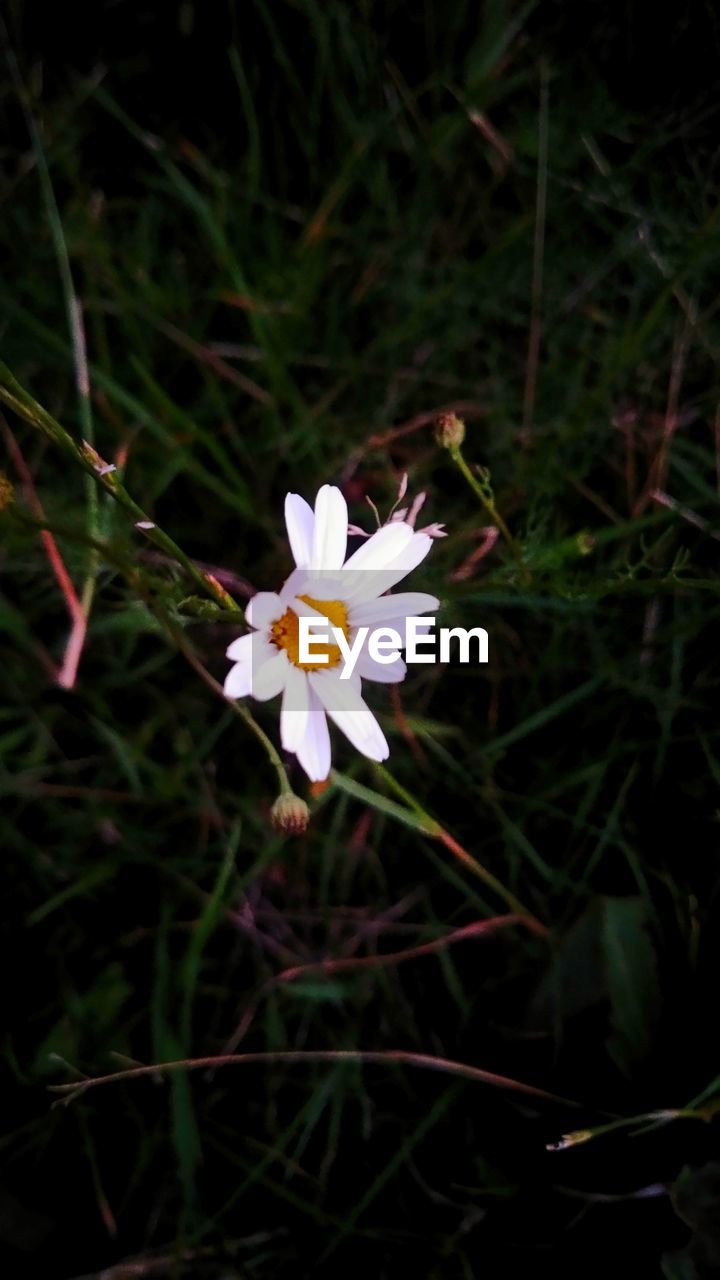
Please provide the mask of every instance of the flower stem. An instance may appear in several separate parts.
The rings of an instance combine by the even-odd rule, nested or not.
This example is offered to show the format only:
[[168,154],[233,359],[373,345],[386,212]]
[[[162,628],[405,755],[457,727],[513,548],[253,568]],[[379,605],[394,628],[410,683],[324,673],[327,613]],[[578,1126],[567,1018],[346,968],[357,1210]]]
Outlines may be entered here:
[[234,713],[241,718],[262,745],[277,776],[281,795],[292,795],[293,793],[287,774],[279,754],[271,740],[253,716],[245,704],[227,698],[222,687],[207,670],[187,642],[183,634],[167,619],[161,619],[172,636],[175,643],[186,659],[204,682],[216,693],[226,701]]
[[536,1098],[574,1108],[582,1105],[574,1100],[556,1095],[532,1085],[482,1069],[473,1065],[433,1055],[400,1049],[386,1050],[334,1049],[312,1049],[308,1050],[280,1050],[260,1051],[243,1054],[228,1054],[137,1065],[102,1076],[88,1077],[80,1073],[78,1079],[69,1083],[48,1086],[49,1091],[61,1095],[63,1102],[70,1102],[92,1087],[146,1077],[153,1078],[161,1074],[182,1071],[215,1069],[225,1066],[286,1063],[307,1064],[349,1062],[383,1065],[402,1065],[432,1070],[480,1083],[522,1093]]
[[106,464],[89,442],[83,442],[82,446],[24,389],[4,363],[0,360],[0,399],[19,416],[39,430],[113,498],[132,520],[134,524],[144,526],[143,531],[148,540],[175,560],[205,593],[226,610],[241,615],[242,611],[239,605],[213,577],[197,568],[183,550],[161,529],[156,525],[133,499],[112,470],[105,470]]
[[488,484],[481,481],[473,472],[465,460],[460,447],[456,445],[449,449],[450,456],[478,498],[490,518],[499,530],[523,576],[524,581],[529,581],[530,577],[527,567],[524,562],[521,548],[517,540],[510,531],[504,519],[497,508],[492,490]]

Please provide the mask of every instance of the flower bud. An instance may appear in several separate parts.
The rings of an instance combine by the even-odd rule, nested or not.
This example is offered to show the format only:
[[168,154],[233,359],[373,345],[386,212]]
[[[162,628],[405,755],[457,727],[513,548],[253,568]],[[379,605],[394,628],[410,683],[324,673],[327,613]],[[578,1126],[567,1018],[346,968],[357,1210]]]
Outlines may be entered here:
[[302,834],[307,828],[309,820],[309,809],[307,804],[299,797],[293,793],[284,793],[277,798],[271,809],[271,821],[274,828],[283,833],[289,835]]
[[583,556],[589,555],[595,550],[596,544],[596,540],[594,536],[587,531],[581,531],[576,536],[575,540],[578,553]]
[[465,438],[465,422],[452,413],[439,416],[435,428],[435,439],[440,446],[451,450],[460,448]]

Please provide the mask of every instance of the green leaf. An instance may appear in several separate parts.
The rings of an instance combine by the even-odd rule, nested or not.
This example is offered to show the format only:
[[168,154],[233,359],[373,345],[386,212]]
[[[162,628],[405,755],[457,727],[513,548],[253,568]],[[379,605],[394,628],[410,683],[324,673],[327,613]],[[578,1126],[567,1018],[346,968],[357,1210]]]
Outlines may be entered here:
[[647,901],[637,896],[623,898],[601,897],[593,899],[556,944],[550,965],[538,985],[530,1012],[530,1024],[537,1027],[562,1026],[566,1020],[603,1001],[609,1003],[610,1027],[606,1048],[619,1068],[626,1073],[650,1053],[660,1002],[655,951],[648,927]]
[[356,782],[351,778],[335,770],[331,770],[330,778],[337,787],[354,798],[367,804],[377,811],[412,829],[431,836],[437,836],[438,826],[426,816],[416,814],[375,791]]
[[219,868],[213,889],[205,904],[203,911],[192,932],[189,946],[181,970],[183,993],[181,1024],[182,1053],[189,1052],[192,1032],[192,1009],[195,992],[200,972],[204,947],[222,916],[224,897],[230,876],[233,870],[241,831],[241,825],[238,821],[231,831],[223,860]]
[[646,1057],[652,1048],[654,1027],[658,1016],[660,1000],[655,949],[648,929],[647,904],[640,896],[624,898],[605,898],[603,904],[601,942],[607,992],[610,1003],[611,1033],[607,1043],[608,1051],[623,1072],[628,1073],[633,1065]]
[[[186,1203],[189,1207],[195,1200],[195,1174],[201,1158],[201,1142],[194,1107],[189,1073],[182,1071],[176,1071],[171,1074],[170,1085],[170,1097],[172,1136],[178,1162],[178,1167]],[[180,1043],[171,1032],[166,1032],[166,1043],[169,1058],[179,1058],[182,1054]]]
[[671,1189],[671,1203],[676,1213],[691,1229],[693,1233],[690,1245],[680,1252],[665,1255],[662,1260],[663,1274],[670,1280],[698,1280],[702,1277],[718,1274],[720,1267],[720,1163],[711,1161],[699,1168],[684,1167]]
[[600,921],[603,908],[601,900],[593,899],[556,942],[547,970],[540,979],[530,1010],[530,1025],[536,1028],[545,1028],[549,1025],[561,1025],[569,1018],[601,1002],[607,996],[600,947]]

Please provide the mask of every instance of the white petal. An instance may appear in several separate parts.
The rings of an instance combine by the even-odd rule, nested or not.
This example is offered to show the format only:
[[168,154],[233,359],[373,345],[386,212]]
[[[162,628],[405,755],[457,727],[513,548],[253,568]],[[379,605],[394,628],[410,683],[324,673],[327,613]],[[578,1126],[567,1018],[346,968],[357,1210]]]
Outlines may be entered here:
[[291,549],[296,565],[300,568],[307,567],[310,563],[312,551],[314,523],[315,519],[312,509],[306,501],[299,494],[287,493],[285,501],[285,521]]
[[253,643],[256,637],[252,634],[247,634],[237,638],[230,644],[226,650],[226,656],[230,659],[236,662],[244,662],[251,663],[252,657]]
[[365,679],[382,683],[398,683],[404,680],[407,670],[405,662],[399,657],[395,658],[392,663],[382,664],[373,659],[367,651],[363,651],[357,660],[354,673]]
[[[396,556],[386,562],[382,570],[355,575],[356,580],[346,593],[345,599],[353,605],[376,598],[397,584],[423,560],[432,545],[432,539],[426,535],[410,531],[410,535]],[[390,526],[385,528],[409,528],[409,526]]]
[[279,596],[272,592],[258,592],[250,601],[245,610],[245,617],[248,624],[257,629],[268,627],[272,622],[281,617],[284,611],[283,604]]
[[347,561],[344,568],[348,570],[381,570],[387,567],[411,541],[414,535],[412,530],[406,523],[396,522],[378,529]]
[[227,656],[237,664],[258,670],[261,664],[276,656],[278,649],[268,641],[266,632],[256,631],[239,638],[232,642],[227,651]]
[[400,570],[403,571],[395,581],[399,581],[401,577],[410,572],[426,557],[432,547],[433,539],[426,533],[418,532],[413,534],[411,540],[401,551],[391,564],[385,566],[392,574]]
[[344,599],[344,590],[347,583],[342,570],[330,572],[323,571],[317,572],[303,572],[301,581],[295,589],[295,595],[306,595],[319,601],[338,600]]
[[259,701],[266,701],[276,696],[284,689],[290,664],[289,665],[285,651],[280,651],[266,661],[253,665],[252,674],[252,695]]
[[303,568],[295,568],[290,574],[283,585],[279,594],[283,605],[287,607],[288,600],[296,595],[306,593],[307,587],[308,571]]
[[361,602],[350,609],[349,618],[351,626],[369,625],[375,623],[384,623],[389,618],[417,616],[427,612],[434,612],[439,606],[439,601],[436,597],[420,592],[407,592],[394,595],[380,597],[366,602]]
[[297,747],[296,752],[298,760],[311,781],[324,781],[329,774],[331,761],[330,737],[325,713],[314,692],[310,689],[310,702],[308,720],[304,737]]
[[224,692],[226,697],[235,699],[247,696],[252,693],[252,664],[248,662],[242,662],[232,666],[226,677],[224,683]]
[[324,706],[329,716],[360,752],[373,760],[380,761],[389,757],[389,746],[374,716],[358,692],[357,686],[332,675],[311,672],[308,677],[312,688]]
[[318,570],[337,570],[342,566],[346,552],[347,538],[347,505],[341,492],[337,487],[325,485],[318,492],[316,500],[311,562],[311,568]]
[[310,701],[310,690],[306,673],[290,663],[288,669],[283,696],[280,720],[280,731],[283,748],[290,752],[295,752],[307,733]]

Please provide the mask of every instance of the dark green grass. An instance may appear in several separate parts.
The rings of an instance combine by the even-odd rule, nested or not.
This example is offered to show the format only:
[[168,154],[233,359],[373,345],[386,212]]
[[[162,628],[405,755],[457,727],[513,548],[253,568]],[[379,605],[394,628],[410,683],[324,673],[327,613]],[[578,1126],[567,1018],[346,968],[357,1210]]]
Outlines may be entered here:
[[[386,690],[370,695],[392,747],[388,777],[336,741],[340,781],[315,799],[308,834],[286,843],[269,826],[276,778],[256,740],[186,662],[166,623],[220,681],[235,623],[198,616],[197,584],[152,548],[119,508],[28,423],[6,413],[78,591],[90,569],[96,587],[77,685],[58,691],[42,656],[61,662],[68,620],[12,459],[4,465],[17,493],[3,520],[0,782],[3,843],[4,1124],[0,1235],[11,1275],[93,1275],[128,1258],[171,1276],[474,1276],[532,1269],[552,1255],[556,1272],[576,1276],[588,1257],[638,1275],[698,1276],[718,1244],[705,1223],[696,1231],[693,1257],[670,1258],[691,1236],[663,1192],[689,1164],[708,1180],[717,1146],[713,1126],[693,1117],[642,1133],[624,1127],[562,1152],[546,1150],[562,1133],[687,1104],[715,1081],[718,728],[717,228],[716,103],[704,86],[713,39],[710,17],[651,37],[648,89],[639,86],[641,15],[632,9],[621,27],[591,7],[586,30],[552,6],[328,6],[307,1],[147,13],[135,32],[122,5],[72,39],[53,19],[41,35],[12,5],[8,24],[31,119],[6,83],[3,359],[44,409],[111,462],[125,449],[127,490],[190,558],[235,574],[229,589],[273,589],[290,567],[281,516],[284,494],[342,482],[355,520],[371,527],[365,494],[387,511],[404,470],[448,531],[414,579],[443,598],[443,622],[488,627],[490,666],[414,669],[399,692],[415,752]],[[92,1076],[119,1069],[117,1054],[145,1063],[221,1053],[242,1024],[240,1051],[405,1051],[479,1066],[581,1103],[580,1111],[396,1063],[276,1062],[104,1085],[53,1111],[45,1087],[72,1078],[53,1054]],[[499,541],[467,579],[456,577],[489,519],[431,430],[436,412],[466,404],[466,461],[490,468],[496,503],[521,548],[523,571]],[[395,962],[275,981],[283,969],[329,958],[403,952],[505,911],[509,893],[549,928],[547,941],[520,927]],[[83,302],[92,396],[78,403],[67,309],[70,288]],[[412,815],[418,804],[502,885],[505,901]],[[677,40],[698,50],[697,75],[668,85],[661,72]],[[638,505],[675,414],[661,487],[678,506]],[[686,1178],[678,1205],[694,1229],[701,1195]],[[275,705],[255,708],[264,730],[278,741]]]

